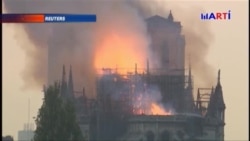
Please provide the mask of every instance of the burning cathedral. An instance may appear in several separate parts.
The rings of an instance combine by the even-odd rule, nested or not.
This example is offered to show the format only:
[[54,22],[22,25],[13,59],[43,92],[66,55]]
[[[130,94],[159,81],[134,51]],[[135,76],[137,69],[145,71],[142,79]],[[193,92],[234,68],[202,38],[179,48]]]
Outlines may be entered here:
[[152,68],[149,61],[145,61],[147,65],[145,69],[137,68],[137,64],[134,64],[134,70],[123,74],[119,73],[117,69],[103,68],[101,74],[97,75],[96,82],[96,98],[91,99],[86,96],[85,88],[79,92],[74,90],[72,70],[70,66],[69,77],[67,81],[65,67],[63,67],[62,86],[61,96],[74,101],[78,120],[81,130],[87,141],[109,141],[113,140],[120,141],[216,141],[224,141],[225,111],[225,104],[223,98],[222,88],[220,82],[220,71],[218,71],[217,85],[213,88],[199,88],[195,91],[198,93],[194,95],[191,67],[185,73],[185,40],[183,35],[181,35],[181,23],[174,21],[171,11],[167,18],[156,15],[146,19],[149,34],[152,40],[151,49],[156,62],[161,64],[162,68]]

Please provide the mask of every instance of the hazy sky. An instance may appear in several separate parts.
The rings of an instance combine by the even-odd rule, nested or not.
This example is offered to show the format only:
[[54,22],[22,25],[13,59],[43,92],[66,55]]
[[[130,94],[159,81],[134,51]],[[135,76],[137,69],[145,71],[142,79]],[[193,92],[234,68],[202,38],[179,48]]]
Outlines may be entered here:
[[[214,12],[222,12],[231,10],[232,20],[228,21],[211,21],[211,28],[214,36],[214,40],[211,45],[209,53],[206,57],[208,62],[216,69],[221,69],[221,82],[224,94],[224,100],[226,104],[226,115],[225,138],[227,140],[248,140],[248,18],[248,5],[246,0],[236,1],[228,1],[224,0],[222,1],[212,0],[208,2],[203,1],[201,2],[193,2],[187,3],[182,7],[198,6],[203,8],[204,10]],[[30,117],[36,116],[37,112],[41,105],[43,96],[42,89],[32,90],[22,90],[23,82],[21,74],[25,66],[26,57],[24,52],[16,40],[15,33],[17,27],[13,30],[15,24],[3,24],[3,135],[12,135],[17,141],[17,131],[23,129],[23,124],[28,121],[28,98],[31,102]],[[178,14],[184,14],[176,12],[174,16],[178,21]],[[200,13],[197,13],[197,18],[200,18]],[[34,119],[30,119],[34,124]]]

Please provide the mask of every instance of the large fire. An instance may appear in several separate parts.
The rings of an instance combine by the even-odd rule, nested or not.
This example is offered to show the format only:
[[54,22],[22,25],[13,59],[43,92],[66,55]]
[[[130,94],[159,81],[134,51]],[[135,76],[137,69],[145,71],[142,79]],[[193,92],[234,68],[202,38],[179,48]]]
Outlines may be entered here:
[[150,109],[151,107],[151,111],[152,115],[172,115],[172,113],[170,110],[169,112],[165,111],[165,109],[159,105],[155,103],[152,103]]
[[104,67],[111,68],[123,68],[118,70],[121,71],[125,72],[134,67],[134,64],[137,63],[137,67],[140,68],[144,67],[145,61],[146,59],[145,54],[145,50],[139,50],[137,49],[141,49],[137,47],[138,43],[134,42],[136,41],[130,37],[127,37],[119,36],[115,34],[110,34],[105,37],[98,45],[98,46],[97,50],[95,54],[95,68],[100,69]]
[[[130,34],[130,36],[126,36],[118,34],[113,33],[111,34],[106,34],[106,36],[96,45],[98,46],[94,56],[95,62],[94,61],[96,70],[97,69],[108,68],[118,68],[117,72],[120,74],[125,73],[126,73],[136,66],[134,66],[135,62],[137,65],[138,73],[140,73],[140,68],[145,68],[146,61],[147,57],[146,48],[146,44],[143,43],[141,39]],[[171,112],[167,112],[164,108],[156,103],[153,102],[149,99],[146,100],[142,98],[141,94],[140,96],[136,97],[134,102],[133,109],[133,113],[138,115],[142,114],[151,115],[169,115],[173,114]]]
[[156,103],[151,103],[147,109],[146,107],[148,106],[137,108],[136,107],[133,111],[134,114],[139,115],[145,114],[146,115],[173,115],[173,112],[171,111],[167,111],[160,105]]

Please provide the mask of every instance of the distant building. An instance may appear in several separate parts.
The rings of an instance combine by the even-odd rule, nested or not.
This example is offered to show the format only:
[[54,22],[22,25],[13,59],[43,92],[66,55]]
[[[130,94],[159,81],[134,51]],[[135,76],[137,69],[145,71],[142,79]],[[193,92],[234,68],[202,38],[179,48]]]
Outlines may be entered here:
[[32,126],[32,124],[25,124],[24,127],[24,129],[20,131],[18,131],[18,141],[32,141],[32,140],[34,136],[34,132]]

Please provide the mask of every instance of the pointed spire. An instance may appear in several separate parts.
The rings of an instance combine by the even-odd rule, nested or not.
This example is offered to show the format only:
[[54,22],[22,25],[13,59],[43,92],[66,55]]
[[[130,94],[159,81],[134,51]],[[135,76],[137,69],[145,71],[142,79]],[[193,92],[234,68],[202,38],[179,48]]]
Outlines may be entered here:
[[200,98],[200,91],[198,87],[197,95],[196,104],[196,108],[197,112],[201,113],[200,112],[200,108],[201,104],[200,106],[201,103],[200,102],[201,98],[200,100],[201,96]]
[[219,68],[218,74],[218,78],[217,83],[220,84],[220,70]]
[[218,72],[218,78],[217,82],[218,80],[217,85],[214,92],[216,96],[217,104],[218,102],[218,107],[222,108],[223,110],[225,107],[225,103],[224,102],[222,88],[220,82],[220,69]]
[[69,74],[68,87],[69,93],[68,93],[70,97],[74,95],[74,94],[73,90],[74,92],[73,84],[73,80],[72,71],[72,67],[70,64],[70,70]]
[[198,87],[197,96],[197,100],[200,99],[200,91]]
[[65,82],[66,73],[65,69],[65,65],[63,65],[63,67],[62,80],[60,81]]
[[192,88],[192,77],[191,66],[190,55],[189,57],[189,66],[188,79],[188,87]]
[[170,9],[170,13],[168,17],[168,20],[173,21],[174,19],[171,11]]
[[149,60],[147,58],[147,75],[149,75]]
[[135,64],[135,74],[137,74],[137,64]]
[[220,119],[221,119],[221,115],[219,114],[222,114],[224,112],[225,108],[225,104],[224,102],[222,88],[220,82],[220,69],[218,72],[218,82],[214,90],[213,88],[212,91],[210,98],[210,101],[208,107],[208,115],[211,116],[216,117]]
[[61,95],[64,97],[66,97],[67,93],[67,87],[66,76],[65,65],[63,65],[62,79],[61,82]]
[[[191,67],[190,63],[189,66],[188,79],[187,81],[185,76],[185,85],[188,85],[184,87],[186,87],[185,103],[185,105],[188,105],[183,109],[186,109],[186,112],[194,112],[195,109],[197,105],[200,105],[198,104],[196,105],[194,101],[193,91],[192,80]],[[197,100],[199,100],[199,97],[197,97]],[[200,94],[196,95],[199,96],[199,95]],[[199,94],[199,91],[198,92]]]
[[189,72],[188,81],[189,85],[188,83],[189,87],[192,87],[192,78],[191,65],[189,63]]
[[197,102],[200,101],[200,91],[198,87],[197,96]]
[[189,74],[191,74],[191,62],[190,55],[188,55],[189,67]]

